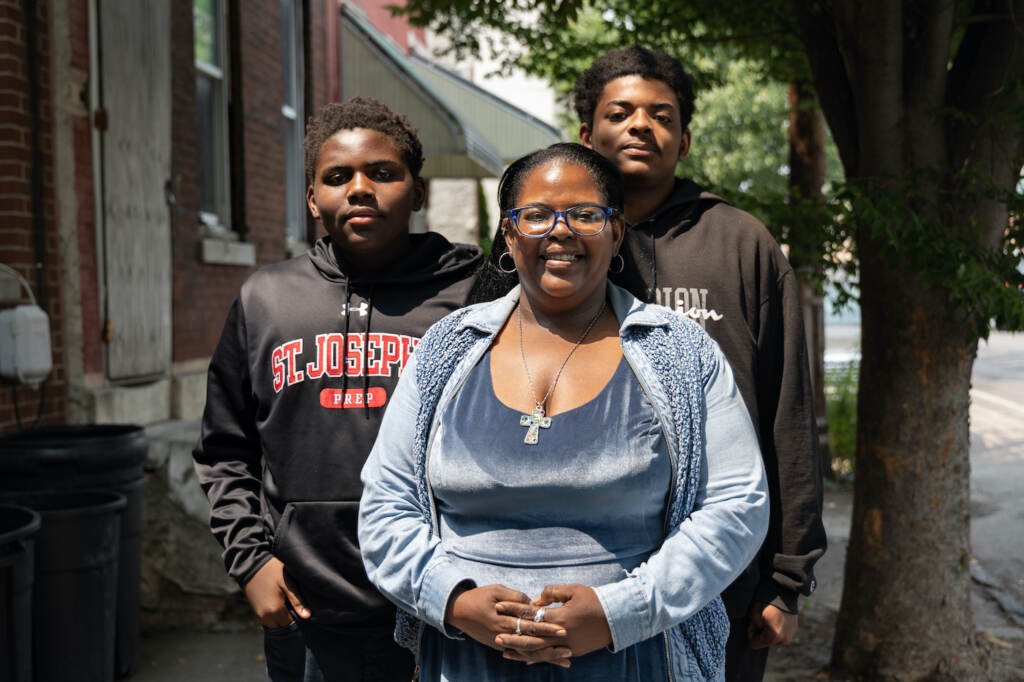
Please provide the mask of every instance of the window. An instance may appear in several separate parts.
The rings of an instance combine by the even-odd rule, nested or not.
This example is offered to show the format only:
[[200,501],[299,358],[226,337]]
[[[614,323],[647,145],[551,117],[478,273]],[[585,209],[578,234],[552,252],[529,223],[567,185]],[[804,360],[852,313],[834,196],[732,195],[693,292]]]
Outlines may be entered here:
[[303,251],[307,243],[305,190],[306,186],[303,152],[304,120],[303,104],[304,98],[304,61],[302,0],[281,0],[282,30],[284,92],[282,109],[284,135],[286,211],[286,235],[289,246]]
[[199,192],[199,219],[206,229],[206,236],[230,237],[231,226],[228,115],[228,52],[226,42],[226,18],[223,0],[193,0],[194,40],[194,56],[196,71],[196,122]]

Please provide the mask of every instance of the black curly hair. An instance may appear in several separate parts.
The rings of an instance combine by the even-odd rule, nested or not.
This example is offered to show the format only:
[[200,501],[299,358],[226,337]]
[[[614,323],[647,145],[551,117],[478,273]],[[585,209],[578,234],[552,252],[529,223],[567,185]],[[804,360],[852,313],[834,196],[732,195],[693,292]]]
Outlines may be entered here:
[[615,164],[595,151],[576,143],[568,143],[562,142],[533,152],[515,161],[506,168],[499,182],[498,193],[499,209],[503,212],[515,207],[522,184],[526,176],[533,170],[548,163],[555,162],[577,165],[586,170],[599,189],[603,199],[609,207],[622,211],[624,199],[623,178]]
[[665,83],[674,91],[679,104],[682,129],[686,130],[693,116],[695,98],[693,77],[684,70],[680,61],[664,53],[636,45],[631,47],[609,52],[596,60],[577,78],[573,90],[574,105],[581,123],[592,126],[594,113],[604,89],[609,82],[621,77],[637,75],[647,80],[659,80]]
[[304,143],[305,170],[308,183],[312,185],[320,150],[325,141],[339,131],[361,128],[377,131],[394,140],[414,178],[418,178],[424,162],[422,147],[418,134],[405,115],[395,112],[375,98],[356,96],[343,103],[329,103],[309,118]]

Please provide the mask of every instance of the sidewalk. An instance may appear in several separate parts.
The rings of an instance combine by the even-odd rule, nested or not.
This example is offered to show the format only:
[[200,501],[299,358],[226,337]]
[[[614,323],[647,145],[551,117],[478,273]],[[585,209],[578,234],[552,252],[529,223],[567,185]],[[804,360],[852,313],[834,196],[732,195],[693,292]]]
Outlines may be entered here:
[[[251,625],[239,625],[235,629],[222,632],[174,631],[145,634],[142,643],[142,662],[139,673],[131,678],[132,682],[263,682],[265,678],[261,632],[255,622]],[[800,630],[793,645],[775,650],[769,659],[769,670],[765,680],[772,682],[802,682],[825,678],[818,675],[829,663],[833,629],[842,594],[842,579],[852,506],[852,493],[848,488],[826,492],[824,518],[830,549],[816,565],[816,576],[820,587],[811,598],[803,600]],[[997,593],[975,581],[972,586],[975,624],[980,639],[990,647],[994,661],[1005,670],[995,679],[1001,681],[1024,680],[1024,623],[1017,625],[992,596]],[[1016,595],[1006,592],[1004,596],[1014,601]]]
[[[791,646],[775,649],[770,657],[765,682],[800,682],[829,679],[825,673],[830,660],[834,627],[842,596],[843,573],[852,511],[852,488],[826,491],[823,517],[829,544],[827,553],[814,567],[819,587],[811,598],[803,599],[799,631]],[[1018,601],[1018,596],[1000,587],[988,587],[978,582],[976,570],[972,570],[972,604],[975,627],[978,637],[990,650],[995,668],[993,682],[1018,682],[1024,679],[1024,616],[1014,623],[1014,616],[1001,608],[997,599],[1001,598],[1007,607]]]

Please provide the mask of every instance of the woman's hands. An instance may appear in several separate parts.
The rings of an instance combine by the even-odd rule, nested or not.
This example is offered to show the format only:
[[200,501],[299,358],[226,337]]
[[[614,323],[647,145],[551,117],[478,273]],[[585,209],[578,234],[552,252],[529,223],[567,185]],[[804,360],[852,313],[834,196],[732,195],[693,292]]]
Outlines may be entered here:
[[[527,595],[500,585],[491,585],[477,588],[457,588],[449,600],[445,615],[445,622],[458,629],[475,640],[489,647],[505,651],[505,656],[511,659],[510,652],[528,658],[530,663],[547,662],[567,667],[572,651],[564,645],[566,630],[559,625],[552,623],[535,623],[530,619],[499,613],[498,604],[516,604],[523,608],[534,610]],[[515,637],[515,644],[503,644],[503,638],[515,632],[518,619],[522,635]]]
[[[538,609],[554,603],[562,603],[561,607],[545,609],[544,623],[562,626],[566,633],[561,645],[571,651],[571,655],[584,655],[612,643],[612,636],[600,601],[592,588],[581,584],[547,586],[539,597],[525,605],[521,599],[503,600],[496,605],[497,613],[522,618],[524,632],[526,622],[532,623]],[[540,662],[536,655],[542,654],[544,650],[528,649],[521,645],[534,638],[514,635],[514,626],[511,634],[503,634],[496,639],[498,645],[506,648],[505,657],[530,663]]]

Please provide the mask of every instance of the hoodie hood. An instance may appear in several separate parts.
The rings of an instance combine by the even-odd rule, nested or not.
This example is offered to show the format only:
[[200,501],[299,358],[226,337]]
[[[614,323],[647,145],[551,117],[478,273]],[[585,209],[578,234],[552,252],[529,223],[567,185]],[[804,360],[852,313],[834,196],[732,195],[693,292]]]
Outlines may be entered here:
[[405,257],[370,275],[354,275],[351,267],[334,246],[329,235],[319,239],[308,252],[308,256],[321,275],[329,281],[341,283],[384,285],[406,285],[451,278],[456,279],[467,277],[475,271],[482,259],[482,250],[477,246],[466,244],[453,244],[440,234],[429,232],[422,234],[410,234],[410,248]]
[[681,216],[686,216],[702,202],[709,202],[709,206],[725,201],[722,198],[709,192],[692,180],[677,178],[672,192],[669,196],[649,217],[629,226],[633,228],[644,228],[650,225],[657,225],[662,224],[667,216],[671,217],[677,225]]
[[623,257],[623,270],[611,274],[612,281],[632,292],[646,302],[659,302],[659,266],[658,245],[659,240],[670,241],[687,232],[717,205],[726,203],[723,199],[709,192],[691,180],[677,178],[672,193],[649,217],[634,224],[629,224],[620,252]]
[[385,410],[420,338],[432,324],[464,305],[481,255],[477,247],[453,245],[439,234],[415,234],[405,255],[371,277],[351,278],[352,269],[338,256],[329,238],[321,239],[304,255],[262,267],[247,280],[234,306],[211,364],[202,439],[196,450],[197,473],[211,498],[213,525],[225,546],[225,562],[230,574],[244,586],[271,555],[285,563],[312,613],[313,622],[365,632],[391,630],[395,608],[367,582],[356,539],[356,517],[362,489],[359,474],[377,436]]

